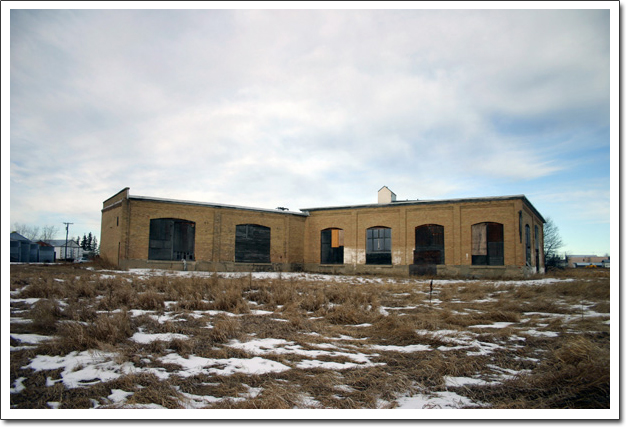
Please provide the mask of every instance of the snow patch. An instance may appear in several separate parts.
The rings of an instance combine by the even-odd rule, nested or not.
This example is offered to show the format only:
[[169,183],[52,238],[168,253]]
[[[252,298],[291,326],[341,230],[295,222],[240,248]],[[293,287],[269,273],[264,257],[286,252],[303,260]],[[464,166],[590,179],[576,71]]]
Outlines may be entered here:
[[212,359],[190,355],[187,359],[177,354],[169,354],[159,359],[162,363],[177,364],[183,369],[175,374],[185,377],[201,374],[222,375],[228,376],[236,373],[253,374],[259,375],[272,372],[282,372],[290,369],[289,367],[281,363],[258,357],[247,359],[232,358],[230,359]]
[[497,328],[497,329],[501,328],[505,328],[515,323],[513,322],[496,322],[492,324],[478,325],[472,325],[468,327],[471,328]]
[[147,344],[151,343],[155,341],[170,341],[174,339],[178,339],[185,340],[190,338],[186,335],[174,333],[162,333],[150,334],[141,332],[137,332],[129,339],[135,342],[142,344]]
[[134,394],[134,392],[127,392],[123,390],[119,389],[111,389],[111,393],[108,397],[109,400],[114,403],[119,403],[123,402],[130,396]]
[[27,380],[26,379],[25,377],[21,377],[16,379],[13,386],[10,390],[10,394],[16,394],[22,392],[25,388],[24,384],[23,386],[23,381]]
[[75,388],[115,379],[124,374],[130,373],[134,371],[133,366],[129,363],[120,364],[114,361],[116,354],[90,351],[77,352],[75,351],[65,356],[56,356],[38,355],[26,366],[36,371],[63,369],[61,375],[64,385],[68,388]]
[[31,344],[38,344],[45,341],[52,339],[52,336],[46,336],[35,334],[10,334],[11,338],[12,338],[22,343]]
[[481,379],[465,377],[455,377],[445,376],[444,378],[446,387],[461,387],[469,385],[473,385],[484,386],[492,383]]
[[457,409],[465,407],[479,407],[482,406],[465,397],[452,392],[446,391],[444,392],[435,392],[431,394],[418,394],[406,397],[402,397],[397,400],[397,409]]
[[395,345],[373,345],[368,347],[371,349],[381,351],[392,351],[405,353],[409,353],[421,351],[431,351],[432,349],[430,345],[420,345],[418,344],[416,345],[399,346]]
[[558,332],[548,331],[539,331],[532,329],[531,330],[521,331],[521,333],[531,336],[538,337],[547,337],[551,338],[558,337],[559,333]]

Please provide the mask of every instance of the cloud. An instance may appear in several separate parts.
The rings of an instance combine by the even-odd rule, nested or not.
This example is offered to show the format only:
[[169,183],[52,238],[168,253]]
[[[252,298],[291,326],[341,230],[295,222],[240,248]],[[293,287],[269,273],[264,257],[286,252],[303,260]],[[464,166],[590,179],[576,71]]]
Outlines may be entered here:
[[533,197],[539,202],[548,206],[553,210],[558,211],[562,218],[577,221],[581,224],[608,224],[610,220],[610,193],[603,183],[595,181],[590,183],[580,184],[572,183],[571,188],[561,188],[556,191],[552,190],[538,193]]
[[97,220],[102,201],[127,185],[137,194],[269,207],[289,204],[292,208],[375,201],[375,190],[386,184],[409,197],[434,198],[476,195],[494,181],[527,182],[557,175],[576,166],[576,161],[563,161],[562,153],[589,142],[576,135],[593,135],[608,125],[608,11],[582,10],[181,10],[32,10],[11,11],[11,212],[16,221],[36,206],[73,216],[81,204]]

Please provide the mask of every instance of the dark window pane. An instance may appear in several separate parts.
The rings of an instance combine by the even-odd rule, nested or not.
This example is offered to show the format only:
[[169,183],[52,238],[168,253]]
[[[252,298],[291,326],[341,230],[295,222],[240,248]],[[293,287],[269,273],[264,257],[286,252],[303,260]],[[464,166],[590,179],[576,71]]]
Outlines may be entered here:
[[392,264],[391,250],[392,246],[391,235],[391,228],[386,228],[375,227],[366,230],[366,264],[385,264],[389,265]]
[[487,231],[488,235],[487,238],[489,242],[502,242],[504,241],[503,234],[503,225],[498,223],[487,223]]
[[343,242],[343,230],[339,229],[327,229],[321,231],[321,257],[320,262],[323,264],[343,264],[344,251]]
[[504,240],[503,225],[499,223],[486,222],[472,225],[472,265],[504,265]]
[[153,260],[180,260],[182,259],[193,260],[195,256],[194,252],[195,244],[195,222],[176,219],[151,219],[150,224],[149,247],[148,259]]
[[242,224],[236,226],[235,241],[235,261],[247,263],[270,263],[270,254],[271,232],[270,228],[264,226],[252,224]]
[[391,250],[391,238],[389,237],[384,239],[384,250],[390,252]]
[[535,249],[538,250],[539,250],[539,229],[537,225],[535,225]]
[[430,224],[421,226],[415,228],[415,241],[414,264],[418,265],[435,264],[444,264],[444,251],[445,253],[443,234],[444,236],[444,226]]

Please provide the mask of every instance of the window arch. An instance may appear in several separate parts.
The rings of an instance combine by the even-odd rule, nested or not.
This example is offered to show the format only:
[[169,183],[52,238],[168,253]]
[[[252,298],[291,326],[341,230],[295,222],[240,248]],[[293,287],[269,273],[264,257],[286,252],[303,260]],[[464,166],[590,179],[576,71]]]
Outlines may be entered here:
[[472,225],[472,265],[504,265],[504,241],[503,224],[492,222],[485,222]]
[[321,231],[321,249],[320,260],[322,264],[344,264],[344,230],[337,228],[329,228]]
[[270,227],[254,224],[240,224],[236,225],[235,244],[235,262],[250,263],[270,263],[270,253],[271,231]]
[[414,264],[419,265],[428,265],[445,264],[444,226],[433,224],[427,224],[415,227],[415,241]]
[[149,242],[149,247],[148,260],[166,260],[170,261],[183,260],[195,260],[194,250],[195,246],[195,222],[182,219],[166,218],[150,219]]
[[366,264],[385,265],[392,265],[391,240],[391,228],[378,226],[369,228],[366,231]]

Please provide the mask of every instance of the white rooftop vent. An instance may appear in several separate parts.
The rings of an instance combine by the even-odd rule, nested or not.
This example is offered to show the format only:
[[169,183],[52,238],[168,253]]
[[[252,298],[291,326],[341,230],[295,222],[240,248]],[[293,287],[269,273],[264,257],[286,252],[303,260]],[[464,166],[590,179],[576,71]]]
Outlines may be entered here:
[[378,191],[378,204],[388,204],[396,201],[396,194],[391,191],[388,187],[384,186]]

